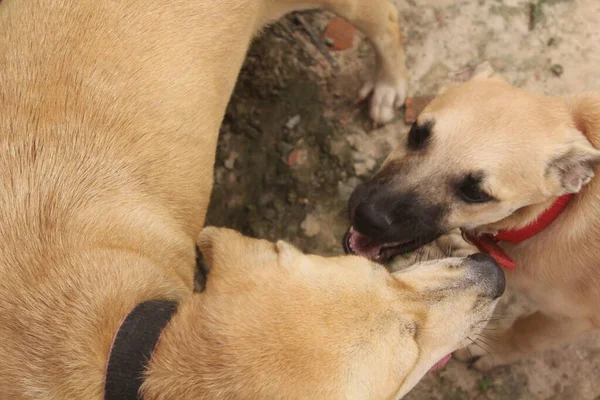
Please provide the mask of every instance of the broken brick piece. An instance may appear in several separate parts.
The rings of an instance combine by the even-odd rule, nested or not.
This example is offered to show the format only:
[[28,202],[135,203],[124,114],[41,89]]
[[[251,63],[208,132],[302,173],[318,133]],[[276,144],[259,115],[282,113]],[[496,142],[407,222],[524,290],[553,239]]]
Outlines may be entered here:
[[328,39],[331,44],[330,49],[333,50],[344,50],[352,47],[356,30],[356,28],[340,17],[334,17],[327,25],[324,35],[324,40]]
[[288,154],[287,161],[288,166],[291,166],[295,164],[298,158],[298,150],[294,149]]
[[434,98],[434,96],[416,96],[407,98],[405,102],[405,124],[411,124],[415,122],[419,114]]

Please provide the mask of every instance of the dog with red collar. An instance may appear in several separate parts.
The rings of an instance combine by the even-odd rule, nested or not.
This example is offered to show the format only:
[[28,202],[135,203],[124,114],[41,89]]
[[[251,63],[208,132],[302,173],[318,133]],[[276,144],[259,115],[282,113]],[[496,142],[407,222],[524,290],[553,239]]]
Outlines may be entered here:
[[378,172],[351,195],[349,207],[352,226],[345,240],[347,252],[361,254],[391,264],[394,269],[415,259],[395,256],[416,251],[420,259],[451,254],[465,255],[479,250],[492,256],[505,270],[509,286],[526,294],[540,310],[535,314],[518,318],[509,329],[494,334],[491,355],[479,348],[466,349],[455,353],[459,358],[473,362],[476,368],[482,370],[511,363],[558,342],[563,342],[600,327],[600,189],[600,181],[594,176],[600,157],[600,93],[587,93],[562,97],[544,96],[511,86],[486,63],[477,68],[471,81],[446,89],[424,109],[398,148],[391,153]]

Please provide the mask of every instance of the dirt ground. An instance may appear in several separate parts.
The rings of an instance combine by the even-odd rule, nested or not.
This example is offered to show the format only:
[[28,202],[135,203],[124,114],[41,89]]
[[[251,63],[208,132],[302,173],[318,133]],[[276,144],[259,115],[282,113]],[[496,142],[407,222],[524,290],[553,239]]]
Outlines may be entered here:
[[[368,119],[365,106],[356,104],[357,92],[373,67],[372,50],[362,36],[357,35],[350,50],[330,52],[341,69],[337,73],[310,39],[293,14],[275,24],[256,40],[249,54],[227,113],[220,137],[213,199],[209,215],[209,224],[236,228],[251,236],[270,239],[285,239],[306,251],[322,254],[341,253],[341,238],[348,225],[345,206],[352,188],[375,171],[384,158],[408,130],[402,110],[395,121],[382,128],[374,127]],[[535,22],[532,27],[530,0],[394,0],[401,13],[411,80],[409,95],[433,95],[446,81],[463,79],[477,63],[488,60],[514,84],[549,95],[600,89],[600,0],[540,0],[533,12]],[[484,374],[469,370],[465,365],[452,361],[442,371],[428,375],[406,398],[413,400],[436,399],[600,399],[600,335],[592,335],[566,346],[558,347],[525,361]],[[299,14],[319,36],[332,15],[318,12]],[[526,309],[522,300],[510,293],[504,297],[503,314],[513,318]]]

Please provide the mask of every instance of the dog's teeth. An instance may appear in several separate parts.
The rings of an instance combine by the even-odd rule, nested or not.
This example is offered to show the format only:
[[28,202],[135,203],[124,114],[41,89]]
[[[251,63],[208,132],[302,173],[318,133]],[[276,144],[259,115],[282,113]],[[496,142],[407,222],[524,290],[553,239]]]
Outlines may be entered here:
[[356,254],[357,254],[353,246],[352,245],[351,240],[349,237],[346,242],[347,247],[350,252]]

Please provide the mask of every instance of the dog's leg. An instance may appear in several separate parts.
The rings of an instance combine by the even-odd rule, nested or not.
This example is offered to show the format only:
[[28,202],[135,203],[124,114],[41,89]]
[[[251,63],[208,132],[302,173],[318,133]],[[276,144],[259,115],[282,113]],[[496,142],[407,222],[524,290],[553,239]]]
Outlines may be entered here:
[[532,353],[544,350],[554,344],[567,341],[593,329],[593,324],[590,320],[574,319],[563,317],[551,317],[540,312],[517,319],[510,328],[498,334],[492,334],[484,329],[482,338],[475,339],[477,344],[460,350],[454,353],[455,358],[462,361],[472,361],[475,368],[481,371],[487,371],[497,366],[506,365],[515,362]]
[[276,17],[292,10],[305,9],[314,6],[329,10],[339,15],[365,34],[375,48],[377,67],[375,76],[364,85],[359,94],[360,99],[365,99],[372,93],[370,105],[370,116],[377,123],[387,123],[394,117],[396,108],[403,106],[406,96],[408,75],[405,63],[405,57],[403,45],[403,35],[399,25],[397,8],[388,0],[315,0],[311,1],[291,0],[276,0],[271,5],[270,18]]
[[377,123],[387,123],[394,117],[395,109],[403,106],[406,96],[408,75],[406,70],[402,31],[398,19],[398,12],[395,6],[388,0],[330,0],[325,2],[325,7],[338,14],[365,34],[374,47],[376,55],[377,69],[373,78],[365,83],[359,94],[360,98],[363,99],[372,94],[370,106],[370,116]]

